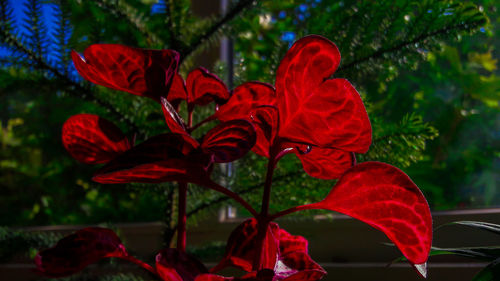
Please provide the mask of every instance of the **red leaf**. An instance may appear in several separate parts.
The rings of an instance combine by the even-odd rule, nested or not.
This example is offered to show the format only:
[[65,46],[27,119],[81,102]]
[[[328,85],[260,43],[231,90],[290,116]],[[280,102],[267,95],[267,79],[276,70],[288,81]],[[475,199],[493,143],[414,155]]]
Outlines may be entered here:
[[113,231],[104,228],[92,227],[90,228],[85,228],[60,240],[54,247],[39,252],[35,258],[35,262],[37,267],[37,272],[45,276],[52,277],[60,277],[70,275],[80,271],[87,266],[98,261],[103,258],[112,257],[126,258],[128,254],[120,240]]
[[279,118],[277,108],[273,106],[260,106],[253,110],[251,117],[256,130],[256,143],[252,150],[256,153],[262,156],[269,157],[271,147],[276,137],[278,126]]
[[177,73],[176,72],[173,78],[171,87],[167,96],[167,99],[178,112],[179,103],[184,100],[187,100],[188,95],[187,94],[185,83],[182,77]]
[[187,131],[187,128],[183,120],[172,105],[165,98],[161,97],[160,99],[166,123],[168,127],[172,133],[180,134],[184,136],[186,141],[187,141],[194,147],[198,147],[199,143],[194,139],[190,135]]
[[155,183],[170,181],[175,181],[199,183],[207,179],[209,167],[211,165],[209,157],[193,151],[196,148],[188,141],[191,137],[178,134],[163,134],[151,138],[122,154],[96,172],[93,178],[94,181],[105,184],[134,182]]
[[277,103],[280,116],[279,136],[293,142],[310,144],[327,148],[336,148],[348,151],[362,153],[367,151],[371,142],[371,126],[364,106],[358,93],[347,80],[343,79],[326,80],[334,73],[340,63],[340,54],[336,46],[326,38],[312,34],[297,41],[286,54],[277,71],[276,84]]
[[160,96],[166,96],[173,77],[177,70],[179,59],[179,55],[176,51],[170,50],[151,50],[128,47],[123,45],[107,44],[95,44],[88,47],[84,52],[84,59],[74,51],[72,53],[72,58],[76,68],[83,77],[91,82],[110,88],[127,92],[136,95],[149,97],[159,102]]
[[188,100],[189,105],[205,105],[213,101],[214,101],[218,104],[224,103],[229,97],[229,92],[225,84],[215,75],[209,72],[205,68],[200,67],[190,72],[186,80],[186,87],[189,95]]
[[426,199],[418,188],[404,172],[388,164],[377,162],[364,162],[353,167],[344,174],[323,201],[312,205],[313,208],[320,208],[340,212],[362,221],[384,232],[395,244],[409,261],[415,265],[426,263],[432,242],[432,219]]
[[275,280],[298,281],[313,281],[321,279],[326,273],[324,269],[311,259],[308,253],[308,242],[304,237],[292,235],[282,229],[278,229],[274,236],[279,238],[280,255],[274,270],[275,276]]
[[328,148],[312,147],[311,151],[304,154],[300,153],[296,153],[302,163],[304,169],[310,176],[322,179],[337,179],[348,169],[355,164],[354,153],[350,152],[346,152],[341,150]]
[[204,152],[214,154],[214,161],[220,163],[231,162],[240,158],[246,154],[254,145],[256,140],[256,135],[254,126],[248,121],[241,119],[237,119],[222,123],[212,129],[204,136],[201,146]]
[[[216,272],[228,266],[234,266],[239,268],[248,272],[252,271],[252,266],[255,255],[257,255],[257,241],[258,225],[256,219],[252,218],[247,220],[238,226],[231,234],[227,243],[225,255],[221,262],[218,265],[211,269],[211,272]],[[273,236],[274,230],[278,226],[274,223],[270,223],[263,245],[261,264],[262,264],[262,268],[273,269],[276,263],[279,252],[278,247],[278,240]]]
[[162,250],[156,257],[156,265],[157,271],[161,278],[167,281],[194,281],[197,275],[208,273],[208,271],[204,265],[199,261],[195,258],[183,252],[176,249],[171,248]]
[[227,121],[235,119],[250,118],[252,110],[253,110],[260,106],[269,105],[276,105],[276,94],[273,86],[265,83],[257,82],[247,82],[235,88],[230,98],[226,104],[222,105],[216,113],[217,118],[222,121]]
[[64,124],[62,130],[62,142],[67,151],[76,159],[81,162],[89,164],[97,164],[106,163],[122,153],[128,150],[131,146],[127,138],[118,127],[109,121],[96,115],[88,114],[80,114],[70,117]]

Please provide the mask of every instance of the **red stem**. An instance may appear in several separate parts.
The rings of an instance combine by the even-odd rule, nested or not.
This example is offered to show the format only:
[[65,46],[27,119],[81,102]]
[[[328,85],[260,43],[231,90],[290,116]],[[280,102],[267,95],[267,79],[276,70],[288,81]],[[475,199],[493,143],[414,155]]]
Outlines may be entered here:
[[256,271],[260,270],[261,264],[263,246],[265,238],[267,233],[267,229],[270,221],[271,221],[268,213],[269,211],[269,207],[271,191],[272,179],[274,169],[278,160],[283,156],[281,152],[276,153],[276,147],[279,147],[279,145],[273,145],[270,150],[270,155],[267,168],[266,178],[264,186],[263,196],[262,203],[261,212],[258,218],[258,230],[256,238],[257,242],[256,256],[254,257],[253,264],[253,270]]
[[189,109],[188,112],[188,125],[187,123],[188,128],[191,128],[193,119],[193,111],[194,111],[193,109]]
[[321,209],[321,202],[316,202],[318,203],[312,203],[310,204],[297,206],[281,211],[270,216],[270,220],[273,220],[280,217],[299,211],[313,209]]
[[198,128],[204,124],[211,121],[216,119],[215,115],[211,115],[194,126],[189,128],[189,132],[191,132]]
[[159,276],[156,270],[150,265],[132,256],[129,255],[121,258],[136,264],[152,273],[156,276]]
[[179,189],[178,208],[178,214],[177,237],[177,249],[180,251],[185,251],[186,245],[186,218],[187,220],[186,214],[187,192],[187,183],[178,182]]
[[209,179],[202,184],[206,187],[222,193],[233,199],[239,203],[251,213],[254,217],[258,217],[259,215],[252,206],[237,194],[222,186],[217,183],[213,181]]

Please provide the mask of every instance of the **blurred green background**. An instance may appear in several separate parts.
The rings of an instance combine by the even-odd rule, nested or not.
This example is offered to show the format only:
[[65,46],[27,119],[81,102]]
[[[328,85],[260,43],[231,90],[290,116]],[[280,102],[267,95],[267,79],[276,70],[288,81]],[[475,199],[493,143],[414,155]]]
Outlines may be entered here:
[[[175,225],[175,189],[168,184],[100,185],[89,180],[96,167],[77,163],[64,149],[61,142],[61,126],[71,115],[84,112],[98,114],[115,122],[130,136],[136,134],[139,142],[150,136],[167,131],[160,108],[152,101],[87,83],[78,76],[69,57],[70,49],[80,52],[93,43],[117,43],[146,48],[172,48],[181,52],[183,60],[180,71],[183,76],[201,64],[228,82],[228,70],[232,69],[234,86],[246,81],[255,80],[272,83],[280,60],[294,41],[308,34],[322,34],[337,44],[342,54],[342,64],[335,76],[347,78],[361,94],[367,108],[374,130],[373,145],[367,154],[358,156],[359,161],[375,160],[389,163],[406,171],[422,190],[434,210],[500,206],[500,81],[498,63],[500,40],[498,0],[468,1],[335,1],[331,0],[233,1],[223,13],[220,1],[153,1],[149,0],[47,1],[36,0],[8,1],[0,0],[0,127],[0,225],[13,226],[57,224],[88,224],[106,222],[163,221],[170,226]],[[329,191],[335,182],[315,179],[304,173],[295,155],[287,155],[276,170],[271,211],[319,200]],[[227,179],[233,190],[240,193],[258,208],[266,161],[260,156],[251,153],[234,165],[232,178]],[[215,215],[219,208],[231,202],[219,195],[192,185],[190,189],[188,211],[193,222],[208,215]],[[219,59],[220,40],[224,35],[233,40],[234,56],[231,66]],[[197,110],[197,121],[209,114],[212,108]],[[214,177],[225,177],[225,171],[218,169]]]

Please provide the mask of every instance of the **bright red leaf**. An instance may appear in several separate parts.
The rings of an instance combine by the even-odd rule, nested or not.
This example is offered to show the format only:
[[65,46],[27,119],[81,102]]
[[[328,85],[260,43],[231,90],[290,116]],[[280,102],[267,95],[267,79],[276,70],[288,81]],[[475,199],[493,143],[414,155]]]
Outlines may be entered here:
[[355,161],[355,157],[354,153],[341,150],[328,148],[312,147],[310,152],[304,154],[300,153],[296,153],[302,163],[305,172],[314,177],[322,179],[337,179],[348,169],[354,165]]
[[37,267],[37,272],[45,276],[52,277],[60,277],[70,275],[82,270],[83,268],[104,258],[111,257],[126,258],[128,254],[120,240],[112,230],[96,227],[90,228],[85,228],[60,240],[54,247],[39,252],[35,258],[35,263]]
[[156,258],[156,270],[163,280],[168,281],[194,281],[196,277],[201,274],[205,274],[209,272],[204,265],[199,261],[195,258],[184,252],[182,252],[177,249],[170,248],[160,251]]
[[109,121],[96,115],[90,114],[79,114],[71,117],[64,123],[62,130],[62,142],[67,151],[78,161],[88,164],[96,164],[107,163],[122,153],[128,150],[131,146],[127,138],[118,127]]
[[246,154],[254,145],[256,140],[256,135],[254,126],[248,121],[241,119],[237,119],[225,122],[224,122],[213,128],[204,136],[201,147],[205,152],[210,153],[214,155],[214,161],[217,163],[231,162],[240,158]]
[[274,269],[275,276],[274,280],[297,281],[314,281],[319,280],[327,273],[322,267],[312,260],[308,254],[308,241],[303,237],[289,234],[288,232],[282,229],[278,229],[278,231],[275,235],[279,240],[280,253],[278,261]]
[[325,148],[333,148],[360,153],[366,153],[371,143],[371,126],[365,108],[359,95],[352,85],[345,79],[334,79],[328,80],[336,70],[340,62],[340,54],[336,46],[326,38],[315,35],[311,35],[298,40],[289,50],[281,62],[277,72],[276,81],[276,95],[280,118],[279,131],[279,136],[293,142],[309,144]]
[[[256,219],[252,218],[247,220],[238,226],[231,234],[227,242],[225,254],[220,263],[210,270],[212,272],[217,272],[228,266],[234,266],[251,273],[255,255],[257,255],[258,241],[257,243],[258,224]],[[279,242],[274,236],[274,231],[272,230],[278,227],[276,223],[270,223],[263,245],[261,262],[262,268],[273,269],[276,263],[279,252]]]
[[78,72],[87,80],[96,84],[110,88],[127,92],[136,95],[149,97],[159,102],[160,97],[166,97],[173,77],[177,70],[179,59],[179,55],[176,51],[170,50],[152,50],[135,48],[122,45],[110,44],[95,44],[88,47],[84,52],[84,58],[73,50],[72,55],[73,61]]
[[345,214],[362,221],[384,232],[395,244],[409,261],[416,266],[421,266],[426,263],[429,254],[432,241],[432,219],[427,201],[419,189],[404,172],[388,164],[377,162],[364,162],[353,167],[344,174],[323,201],[309,206],[315,209],[327,209]]
[[266,83],[256,82],[248,82],[243,84],[242,84],[234,89],[230,99],[225,104],[220,107],[216,113],[217,118],[222,121],[228,121],[233,119],[248,118],[253,110],[260,106],[272,105],[276,105],[276,96],[274,88],[272,85]]
[[[296,280],[300,280],[313,281],[321,279],[326,273],[323,268],[316,263],[309,257],[307,248],[308,242],[304,237],[291,235],[276,224],[271,222],[268,227],[267,233],[263,245],[261,263],[261,268],[273,270],[274,281],[283,280],[289,281]],[[227,243],[225,256],[221,262],[210,271],[216,272],[228,266],[234,266],[242,269],[248,272],[252,271],[252,265],[259,246],[257,241],[258,225],[257,220],[252,218],[239,225],[231,234]]]
[[155,183],[170,181],[174,181],[200,183],[207,179],[211,165],[210,156],[197,152],[190,141],[191,137],[178,134],[163,134],[151,138],[122,154],[96,172],[93,178],[94,181],[105,184],[134,182]]
[[248,82],[239,86],[234,89],[231,97],[226,104],[221,106],[215,115],[220,121],[228,121],[234,119],[251,119],[255,127],[257,136],[256,143],[252,150],[261,156],[269,157],[269,148],[277,130],[277,121],[278,115],[276,107],[272,107],[275,103],[275,92],[273,87],[269,84],[258,82]]

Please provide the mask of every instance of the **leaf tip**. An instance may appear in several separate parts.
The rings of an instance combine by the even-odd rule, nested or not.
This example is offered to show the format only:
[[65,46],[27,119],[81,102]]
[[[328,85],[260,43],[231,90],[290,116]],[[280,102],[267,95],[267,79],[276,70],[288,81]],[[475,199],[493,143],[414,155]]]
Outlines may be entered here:
[[419,264],[414,264],[413,266],[422,277],[427,278],[427,262]]

